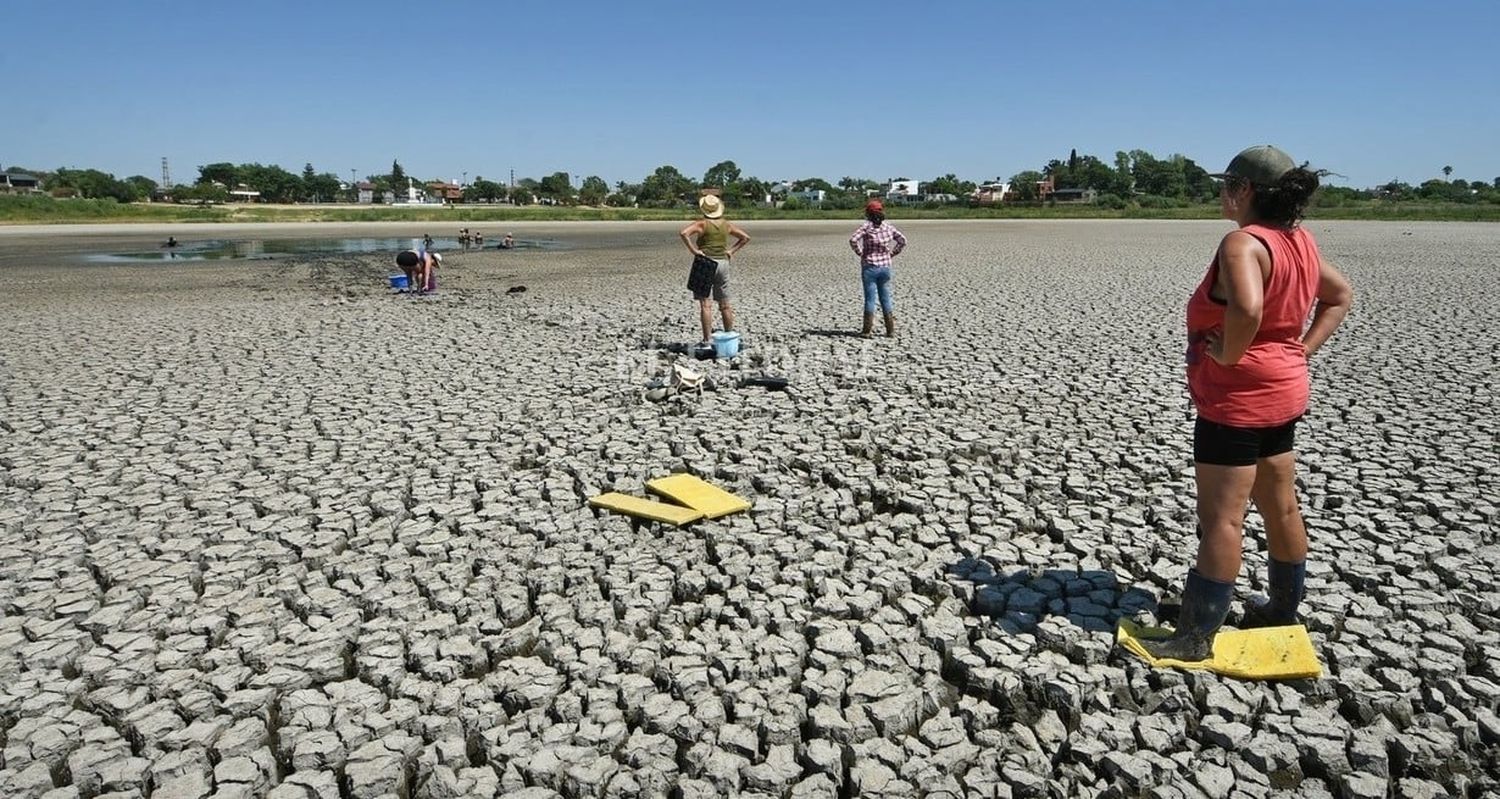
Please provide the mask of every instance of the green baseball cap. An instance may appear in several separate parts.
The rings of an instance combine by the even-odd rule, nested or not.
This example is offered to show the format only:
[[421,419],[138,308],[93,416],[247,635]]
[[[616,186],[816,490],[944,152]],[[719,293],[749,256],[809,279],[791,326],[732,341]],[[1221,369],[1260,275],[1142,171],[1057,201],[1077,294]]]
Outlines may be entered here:
[[1242,151],[1233,158],[1224,172],[1209,175],[1218,179],[1241,179],[1257,185],[1274,186],[1288,172],[1295,168],[1296,164],[1287,153],[1271,145],[1261,145],[1248,148]]

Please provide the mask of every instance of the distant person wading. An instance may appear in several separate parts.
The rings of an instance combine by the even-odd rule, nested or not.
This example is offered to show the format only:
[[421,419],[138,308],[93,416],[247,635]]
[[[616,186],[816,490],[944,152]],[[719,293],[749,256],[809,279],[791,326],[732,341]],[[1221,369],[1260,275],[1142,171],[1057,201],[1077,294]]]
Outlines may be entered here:
[[891,285],[893,259],[903,251],[907,243],[906,237],[896,228],[885,220],[883,205],[879,200],[871,200],[865,207],[866,221],[854,232],[849,241],[851,248],[860,260],[864,299],[864,311],[861,335],[867,339],[872,336],[877,300],[883,315],[886,335],[893,338],[896,334],[896,323]]
[[[724,210],[722,201],[718,196],[706,195],[698,200],[702,218],[681,229],[679,236],[693,255],[711,258],[715,264],[714,272],[705,283],[692,287],[694,298],[698,303],[702,333],[701,346],[711,346],[713,329],[713,301],[718,303],[725,332],[734,330],[734,314],[730,299],[730,266],[732,257],[749,243],[751,237],[729,220],[722,218]],[[732,246],[728,241],[730,236],[736,240]]]

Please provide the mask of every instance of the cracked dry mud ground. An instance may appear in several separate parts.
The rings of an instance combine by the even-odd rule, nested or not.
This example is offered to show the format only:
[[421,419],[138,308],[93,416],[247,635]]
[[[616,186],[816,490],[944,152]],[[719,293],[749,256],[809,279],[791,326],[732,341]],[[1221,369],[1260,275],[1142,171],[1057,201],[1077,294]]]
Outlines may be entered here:
[[[1150,668],[1111,647],[1120,615],[1151,617],[1176,594],[1195,544],[1189,430],[1181,367],[1183,307],[1226,223],[1119,222],[900,223],[913,241],[894,282],[904,331],[897,341],[854,339],[859,285],[844,240],[855,223],[757,223],[733,277],[748,350],[739,362],[707,365],[717,390],[645,403],[639,389],[697,335],[674,225],[558,225],[569,252],[453,253],[429,302],[387,295],[385,255],[138,267],[72,265],[40,238],[25,252],[1,239],[0,356],[0,794],[8,797],[901,796],[1484,796],[1500,787],[1497,380],[1500,339],[1493,299],[1500,235],[1496,225],[1310,223],[1358,291],[1354,314],[1314,364],[1314,407],[1299,434],[1300,485],[1313,541],[1305,613],[1326,670],[1322,679],[1268,685]],[[686,469],[755,500],[753,512],[673,530],[589,511],[586,498]],[[1238,601],[1262,586],[1265,543],[1252,513]],[[736,384],[763,369],[792,378],[789,393]]]

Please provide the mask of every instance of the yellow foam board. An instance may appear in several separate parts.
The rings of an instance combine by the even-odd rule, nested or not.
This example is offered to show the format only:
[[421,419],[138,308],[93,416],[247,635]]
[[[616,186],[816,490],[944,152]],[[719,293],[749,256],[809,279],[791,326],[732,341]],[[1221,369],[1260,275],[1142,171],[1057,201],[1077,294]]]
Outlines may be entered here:
[[690,508],[641,498],[615,492],[611,492],[589,499],[588,504],[593,507],[602,508],[639,518],[680,526],[703,518],[704,514],[700,511]]
[[750,509],[752,503],[689,474],[682,473],[646,482],[647,490],[680,504],[701,512],[706,518],[713,519]]
[[1163,638],[1171,634],[1170,629],[1143,626],[1122,618],[1117,627],[1117,643],[1127,650],[1139,656],[1155,667],[1209,670],[1227,676],[1251,680],[1266,680],[1315,678],[1321,675],[1321,664],[1304,625],[1294,625],[1243,630],[1221,630],[1214,639],[1212,657],[1205,661],[1192,662],[1154,658],[1140,643],[1141,639]]

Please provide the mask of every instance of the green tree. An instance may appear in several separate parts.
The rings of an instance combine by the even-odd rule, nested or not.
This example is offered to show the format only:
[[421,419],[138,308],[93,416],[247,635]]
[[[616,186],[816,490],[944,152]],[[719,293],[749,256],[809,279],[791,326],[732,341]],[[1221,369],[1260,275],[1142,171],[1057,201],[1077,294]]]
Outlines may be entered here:
[[1393,180],[1379,187],[1379,192],[1389,199],[1396,200],[1408,199],[1413,193],[1413,189],[1410,185],[1398,180]]
[[510,193],[510,200],[517,205],[527,205],[532,204],[534,198],[541,196],[540,183],[535,179],[527,177],[517,180],[515,186]]
[[621,180],[616,182],[615,191],[609,194],[606,199],[606,204],[612,207],[627,207],[636,203],[640,190],[640,185]]
[[1011,190],[1016,199],[1022,201],[1033,201],[1038,199],[1038,189],[1037,184],[1044,179],[1045,175],[1038,171],[1028,170],[1015,174],[1010,178]]
[[617,181],[615,191],[608,194],[605,200],[605,204],[611,207],[628,207],[635,203],[639,189],[638,185],[629,183],[625,181]]
[[769,194],[769,186],[763,181],[755,176],[742,179],[739,183],[739,195],[747,204],[758,204],[764,202]]
[[600,177],[596,175],[584,178],[579,193],[579,201],[584,204],[592,206],[597,206],[602,204],[609,191],[608,184]]
[[1453,167],[1450,165],[1445,165],[1442,169],[1445,179],[1450,177],[1453,171]]
[[405,190],[408,185],[408,178],[398,160],[393,159],[392,169],[389,175],[389,184],[391,188],[399,193]]
[[866,181],[862,179],[849,176],[843,176],[837,183],[839,190],[849,194],[862,194]]
[[1462,202],[1471,202],[1474,198],[1465,187],[1459,187],[1445,180],[1433,179],[1424,182],[1416,190],[1417,195],[1424,199],[1435,201]]
[[1102,193],[1110,193],[1118,189],[1118,176],[1115,170],[1098,158],[1092,155],[1084,155],[1079,158],[1076,166],[1071,169],[1079,188],[1093,189]]
[[1131,153],[1133,162],[1132,171],[1135,184],[1143,193],[1164,197],[1181,197],[1185,193],[1186,185],[1181,164],[1170,160],[1161,160],[1144,151],[1136,150]]
[[498,183],[480,178],[476,178],[476,180],[464,189],[464,202],[474,202],[478,201],[493,203],[506,197],[506,188]]
[[1124,151],[1117,151],[1115,155],[1115,173],[1112,188],[1113,192],[1127,198],[1133,191],[1134,187],[1134,178],[1131,166],[1131,159],[1130,154]]
[[178,185],[173,187],[172,194],[174,201],[181,203],[222,203],[228,201],[228,189],[221,185],[217,185],[211,182],[201,182],[193,185]]
[[926,194],[947,194],[962,197],[972,191],[972,187],[966,190],[963,182],[959,180],[955,174],[949,173],[930,181],[927,185]]
[[556,172],[541,179],[537,192],[540,197],[553,200],[560,203],[572,202],[574,194],[570,175],[566,172]]
[[1216,183],[1206,170],[1196,164],[1193,160],[1182,156],[1178,156],[1186,193],[1188,197],[1197,201],[1205,201],[1216,197],[1218,193],[1218,188]]
[[135,196],[139,199],[147,199],[155,196],[159,185],[153,180],[142,175],[135,175],[125,179],[125,183],[131,187]]
[[251,163],[239,165],[238,170],[242,183],[248,188],[259,192],[263,201],[275,203],[290,203],[301,199],[304,189],[300,176],[289,172],[280,166]]
[[133,202],[141,198],[136,188],[127,182],[118,180],[111,174],[94,169],[79,170],[60,168],[51,174],[43,185],[44,189],[55,194],[71,195],[89,199],[114,199],[123,203]]
[[241,180],[238,169],[234,164],[227,162],[218,162],[198,167],[200,173],[197,183],[218,183],[231,188],[237,185]]
[[656,206],[672,206],[684,201],[697,191],[697,186],[673,166],[665,165],[658,168],[643,180],[636,199],[641,205]]
[[[1055,159],[1049,162],[1042,171],[1046,175],[1053,178],[1055,187],[1059,189],[1093,189],[1103,193],[1108,193],[1119,188],[1119,180],[1116,171],[1094,156],[1090,155],[1079,156],[1076,149],[1071,151],[1067,162]],[[1128,174],[1128,156],[1126,156],[1126,169]],[[1124,154],[1120,152],[1117,156],[1117,161]]]
[[833,192],[835,189],[833,185],[821,178],[814,177],[801,179],[793,182],[792,191],[814,191],[821,190],[827,192]]
[[716,187],[722,189],[726,197],[730,195],[732,186],[741,180],[741,169],[731,160],[726,160],[714,165],[707,170],[702,181],[702,187]]
[[338,197],[342,183],[338,176],[328,172],[318,173],[308,176],[305,169],[302,181],[305,198],[317,202],[332,202]]

